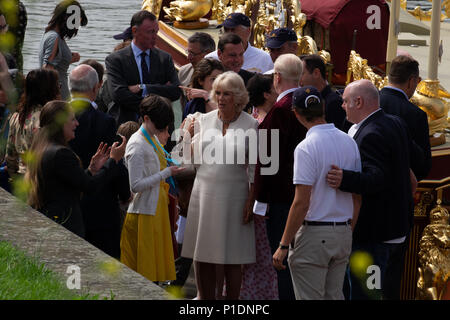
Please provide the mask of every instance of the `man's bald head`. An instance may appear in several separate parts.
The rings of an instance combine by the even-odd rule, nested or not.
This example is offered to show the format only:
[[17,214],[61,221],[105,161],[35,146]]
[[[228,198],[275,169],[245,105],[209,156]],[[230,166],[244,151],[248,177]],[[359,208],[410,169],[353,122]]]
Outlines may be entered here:
[[85,93],[90,92],[95,89],[98,83],[98,75],[95,69],[90,66],[85,64],[81,64],[72,70],[69,76],[69,81],[70,87],[72,92]]
[[364,79],[362,80],[358,80],[351,83],[345,88],[343,96],[343,104],[342,106],[345,110],[347,114],[347,118],[350,122],[354,123],[358,123],[364,119],[373,112],[379,108],[379,93],[377,89],[371,81]]
[[352,89],[353,95],[360,96],[364,99],[365,107],[370,108],[374,110],[379,107],[379,91],[371,81],[364,79],[352,82],[350,85]]

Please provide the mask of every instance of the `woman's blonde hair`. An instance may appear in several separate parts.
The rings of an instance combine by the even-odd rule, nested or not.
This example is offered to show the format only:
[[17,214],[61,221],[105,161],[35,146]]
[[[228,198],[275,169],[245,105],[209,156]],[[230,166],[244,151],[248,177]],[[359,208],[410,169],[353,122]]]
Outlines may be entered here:
[[212,88],[210,95],[212,101],[217,103],[216,98],[216,92],[218,88],[228,91],[232,92],[236,109],[236,111],[242,111],[249,101],[248,93],[245,86],[243,79],[236,73],[232,71],[228,71],[221,74],[217,77],[213,83]]

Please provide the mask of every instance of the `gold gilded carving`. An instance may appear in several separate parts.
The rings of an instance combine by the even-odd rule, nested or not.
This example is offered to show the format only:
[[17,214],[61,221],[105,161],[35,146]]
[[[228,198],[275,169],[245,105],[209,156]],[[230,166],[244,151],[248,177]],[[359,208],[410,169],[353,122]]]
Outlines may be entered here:
[[[432,11],[431,9],[426,11],[421,8],[420,6],[416,6],[413,10],[407,10],[408,12],[416,18],[422,21],[431,21]],[[443,0],[441,4],[442,10],[446,12],[441,14],[440,20],[443,21],[447,18],[450,17],[450,0]],[[401,0],[401,7],[406,10],[406,0]],[[430,2],[433,0],[429,0]]]
[[158,20],[161,9],[162,4],[162,0],[143,0],[141,10],[145,10],[150,12],[153,13],[156,17]]
[[195,1],[182,0],[178,1],[170,1],[170,7],[164,7],[163,10],[167,13],[166,17],[171,20],[182,21],[197,21],[208,13],[212,7],[212,0],[199,0]]
[[[416,6],[413,10],[406,10],[413,16],[421,21],[431,21],[432,11],[432,9],[426,11],[422,10],[420,6]],[[447,14],[441,13],[441,17],[440,20],[443,21],[448,17],[448,9],[446,10]]]
[[418,106],[427,113],[430,131],[430,135],[439,132],[443,132],[448,125],[447,116],[449,109],[448,102],[443,99],[443,97],[448,97],[448,93],[439,84],[439,80],[423,80],[418,85],[414,94],[410,101]]
[[379,89],[387,85],[388,81],[387,77],[384,78],[374,72],[368,64],[367,59],[364,59],[358,54],[352,49],[348,63],[347,74],[347,80],[346,84],[349,84],[352,80],[352,75],[354,80],[367,79],[371,81]]
[[430,224],[424,229],[422,237],[420,241],[419,261],[420,265],[419,269],[419,278],[417,284],[417,298],[423,300],[437,300],[448,299],[450,294],[449,289],[450,265],[450,235],[449,214],[447,210],[441,206],[442,189],[438,191],[437,205],[430,213]]
[[419,203],[415,206],[414,211],[414,216],[419,217],[423,217],[427,216],[427,209],[431,204],[433,200],[433,196],[431,192],[427,191],[420,193],[420,199]]

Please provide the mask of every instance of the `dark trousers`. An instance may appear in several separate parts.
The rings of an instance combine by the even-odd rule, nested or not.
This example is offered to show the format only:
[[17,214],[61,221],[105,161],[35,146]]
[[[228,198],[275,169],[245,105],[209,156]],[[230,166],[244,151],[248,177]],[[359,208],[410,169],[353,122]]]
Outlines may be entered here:
[[113,229],[102,229],[104,230],[97,229],[90,230],[87,227],[85,240],[86,240],[90,243],[110,256],[119,260],[120,258],[120,231]]
[[[272,256],[278,248],[284,231],[291,203],[269,203],[269,218],[266,222],[267,234],[271,249]],[[286,269],[279,271],[277,269],[279,298],[281,300],[295,300],[295,296],[289,267],[287,261],[287,256],[283,263],[286,267]]]
[[358,274],[355,268],[349,270],[347,279],[349,279],[350,293],[345,294],[348,299],[355,300],[396,300],[400,299],[400,285],[403,272],[405,256],[408,244],[408,238],[402,243],[398,244],[376,243],[353,243],[352,253],[350,260],[352,263],[352,258],[364,260],[364,256],[357,258],[359,253],[368,254],[371,259],[372,268],[368,269],[370,263]]
[[[170,285],[183,287],[189,275],[190,271],[193,261],[193,259],[183,257],[180,255],[175,261],[176,276],[176,280],[170,282]],[[182,244],[178,244],[178,252],[182,253],[181,252],[182,248]]]

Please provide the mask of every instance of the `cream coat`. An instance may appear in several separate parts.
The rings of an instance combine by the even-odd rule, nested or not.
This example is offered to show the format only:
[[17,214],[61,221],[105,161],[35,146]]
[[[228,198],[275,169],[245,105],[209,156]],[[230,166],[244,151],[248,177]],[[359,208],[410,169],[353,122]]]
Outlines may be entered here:
[[159,194],[159,188],[161,180],[164,180],[171,176],[171,172],[169,168],[160,171],[160,161],[152,145],[147,142],[139,129],[137,132],[132,135],[126,147],[125,158],[125,162],[129,172],[129,179],[131,191],[135,194],[134,198],[129,205],[127,212],[131,213],[142,214],[155,215]]

